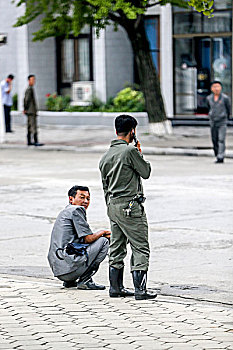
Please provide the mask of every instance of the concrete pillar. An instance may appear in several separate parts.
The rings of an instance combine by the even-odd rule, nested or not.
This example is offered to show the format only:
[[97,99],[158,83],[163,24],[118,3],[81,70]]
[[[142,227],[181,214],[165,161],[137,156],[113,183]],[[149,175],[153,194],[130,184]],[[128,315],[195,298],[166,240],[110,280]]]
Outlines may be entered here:
[[105,30],[101,30],[99,38],[97,38],[95,32],[93,35],[93,57],[94,79],[95,93],[96,95],[101,101],[106,102],[107,97],[106,80],[106,62],[105,41]]
[[[29,74],[29,67],[28,44],[28,27],[29,26],[25,25],[21,27],[18,27],[16,32],[17,40],[16,39],[17,45],[16,63],[17,67],[17,81],[18,103],[18,109],[19,111],[23,111],[23,103],[24,93],[28,83],[27,81],[27,77]],[[17,17],[23,15],[25,11],[25,5],[21,5],[21,6],[17,8]]]
[[165,106],[168,117],[174,117],[173,104],[173,50],[172,45],[173,47],[172,34],[172,9],[171,5],[160,6],[160,31],[161,48],[160,53],[161,81],[161,85],[162,93],[164,98]]

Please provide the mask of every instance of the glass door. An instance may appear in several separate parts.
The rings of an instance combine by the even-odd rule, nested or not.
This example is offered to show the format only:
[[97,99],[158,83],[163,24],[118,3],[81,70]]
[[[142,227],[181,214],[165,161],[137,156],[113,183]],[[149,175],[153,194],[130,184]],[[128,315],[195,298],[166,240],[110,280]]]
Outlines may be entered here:
[[196,36],[191,38],[179,38],[175,39],[175,56],[174,60],[175,68],[175,108],[176,114],[184,115],[205,114],[208,112],[206,101],[206,98],[210,92],[210,85],[211,81],[216,80],[221,81],[224,93],[231,97],[231,74],[232,76],[231,40],[231,36],[221,37],[200,37]]

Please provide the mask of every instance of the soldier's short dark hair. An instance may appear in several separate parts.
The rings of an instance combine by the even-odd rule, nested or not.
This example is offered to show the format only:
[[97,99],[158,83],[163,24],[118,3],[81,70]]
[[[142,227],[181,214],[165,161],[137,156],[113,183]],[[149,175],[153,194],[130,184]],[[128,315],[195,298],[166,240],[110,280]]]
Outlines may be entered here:
[[75,197],[77,193],[78,190],[83,191],[88,191],[90,195],[90,193],[89,188],[86,186],[82,186],[74,185],[68,192],[68,196],[70,196]]
[[14,79],[14,75],[13,74],[9,74],[7,78],[13,80]]
[[35,75],[34,74],[30,74],[28,77],[28,79],[29,81],[31,77],[35,77]]
[[126,136],[131,130],[136,128],[137,124],[138,124],[136,119],[133,117],[129,115],[119,115],[115,120],[115,127],[117,135]]

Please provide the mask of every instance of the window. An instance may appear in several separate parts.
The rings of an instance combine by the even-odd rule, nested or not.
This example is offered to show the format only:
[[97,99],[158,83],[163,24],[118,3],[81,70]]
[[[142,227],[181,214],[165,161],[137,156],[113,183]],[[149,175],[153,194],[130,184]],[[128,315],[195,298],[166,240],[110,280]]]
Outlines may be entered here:
[[152,59],[158,74],[159,74],[160,68],[160,55],[159,34],[159,16],[147,16],[145,20],[145,26],[147,37],[149,42],[150,50],[152,57]]
[[92,56],[92,32],[89,26],[85,26],[80,35],[77,37],[70,35],[69,38],[57,38],[57,75],[58,79],[57,86],[58,93],[65,94],[71,94],[71,88],[73,81],[93,81]]
[[232,95],[232,14],[231,10],[232,4],[232,0],[214,0],[214,17],[210,18],[194,11],[191,8],[187,9],[182,9],[177,7],[173,7],[173,21],[174,73],[174,101],[175,113],[179,115],[192,116],[195,114],[206,114],[208,111],[206,100],[207,95],[210,93],[210,82],[214,80],[220,80],[223,86],[223,92],[230,96]]

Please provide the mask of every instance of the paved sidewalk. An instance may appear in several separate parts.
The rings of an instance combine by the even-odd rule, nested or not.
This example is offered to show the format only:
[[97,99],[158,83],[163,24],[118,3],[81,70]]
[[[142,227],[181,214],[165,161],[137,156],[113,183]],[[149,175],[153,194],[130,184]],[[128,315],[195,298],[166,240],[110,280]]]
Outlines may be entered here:
[[233,349],[233,308],[226,305],[196,302],[178,298],[159,296],[155,301],[136,301],[132,298],[109,298],[107,289],[101,292],[91,291],[66,290],[61,287],[61,282],[17,277],[8,277],[2,276],[0,291],[0,349],[37,350],[87,349],[110,350],[130,350],[139,349],[154,350],[173,349],[177,350],[202,349]]
[[[76,127],[44,125],[40,127],[39,136],[40,142],[46,144],[39,149],[46,151],[52,151],[93,152],[102,152],[109,147],[109,142],[116,136],[112,128],[100,126],[82,126]],[[138,133],[144,154],[159,155],[175,155],[198,156],[209,156],[214,157],[213,153],[209,127],[174,127],[172,135],[157,136],[149,134],[138,127]],[[26,141],[26,126],[14,125],[14,133],[10,134],[6,133],[6,143],[0,144],[0,148],[27,148]],[[228,127],[226,142],[226,157],[233,158],[233,128]],[[31,148],[35,148],[33,145]]]

